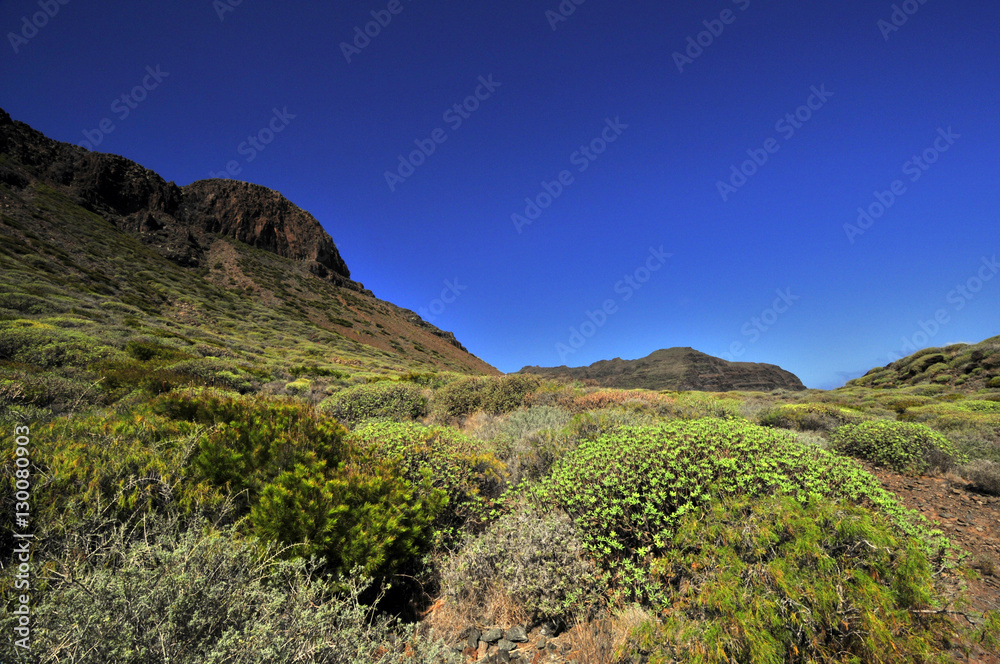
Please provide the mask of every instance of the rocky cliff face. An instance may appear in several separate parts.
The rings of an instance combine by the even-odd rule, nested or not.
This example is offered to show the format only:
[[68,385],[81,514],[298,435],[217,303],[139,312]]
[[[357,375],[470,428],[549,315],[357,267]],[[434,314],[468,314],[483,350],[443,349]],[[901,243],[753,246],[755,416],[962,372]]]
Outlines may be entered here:
[[101,215],[122,229],[137,234],[144,242],[175,262],[187,266],[199,266],[214,234],[230,237],[252,246],[292,259],[307,262],[314,274],[355,290],[363,290],[363,286],[350,280],[350,272],[331,238],[314,217],[296,206],[279,193],[261,186],[230,180],[202,180],[180,188],[157,174],[121,156],[90,152],[80,147],[51,140],[23,123],[14,121],[0,109],[0,153],[6,157],[0,165],[0,181],[19,189],[35,181],[55,187],[83,206]]
[[566,366],[553,368],[525,367],[520,372],[560,379],[588,381],[600,386],[630,389],[641,388],[654,390],[744,391],[802,390],[807,389],[795,375],[775,365],[743,362],[730,362],[702,353],[691,348],[673,348],[656,351],[647,357],[631,361],[619,359],[599,361],[587,367],[571,368]]

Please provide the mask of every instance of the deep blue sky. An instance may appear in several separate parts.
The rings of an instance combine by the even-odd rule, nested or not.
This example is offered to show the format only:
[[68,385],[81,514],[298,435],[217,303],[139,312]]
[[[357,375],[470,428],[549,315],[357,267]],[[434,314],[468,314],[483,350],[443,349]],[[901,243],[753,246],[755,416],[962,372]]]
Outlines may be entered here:
[[[891,32],[892,1],[757,0],[584,2],[554,30],[546,12],[558,11],[558,0],[459,3],[436,0],[301,2],[246,0],[220,14],[234,0],[173,2],[69,1],[36,32],[22,23],[41,10],[38,0],[0,1],[0,107],[55,139],[76,143],[101,137],[97,150],[124,155],[182,185],[222,171],[233,160],[240,178],[274,188],[317,217],[331,234],[356,278],[385,300],[419,311],[503,372],[529,365],[580,365],[614,357],[637,358],[663,347],[686,346],[735,359],[780,364],[812,387],[830,387],[913,348],[1000,335],[1000,280],[982,260],[1000,254],[1000,3],[983,0],[908,0],[906,22]],[[445,140],[392,192],[384,174],[432,135]],[[401,11],[348,62],[340,44],[389,6]],[[511,218],[562,174],[568,185],[532,224],[517,229]],[[860,235],[844,229],[896,182],[898,196]],[[753,154],[768,160],[724,201],[718,185]],[[282,130],[259,152],[242,143],[271,124],[275,109],[295,116],[273,121]],[[680,71],[674,55],[710,28],[722,34],[700,36],[708,46]],[[605,133],[611,141],[593,160],[578,151]],[[480,92],[465,119],[447,110]],[[152,90],[140,90],[130,109],[119,98],[145,82]],[[777,122],[798,111],[806,122]],[[910,162],[927,151],[934,164]],[[637,291],[623,279],[647,279]],[[115,130],[95,134],[106,118]],[[499,83],[490,92],[479,77]]]

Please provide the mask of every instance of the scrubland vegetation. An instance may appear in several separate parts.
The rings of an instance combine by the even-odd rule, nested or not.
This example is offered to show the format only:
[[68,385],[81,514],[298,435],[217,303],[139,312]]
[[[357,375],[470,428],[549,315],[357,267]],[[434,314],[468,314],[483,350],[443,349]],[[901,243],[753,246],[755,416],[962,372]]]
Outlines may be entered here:
[[[940,573],[963,570],[961,551],[882,488],[857,459],[906,473],[959,472],[985,492],[997,493],[1000,452],[1000,392],[959,393],[930,386],[883,390],[854,386],[831,392],[710,394],[614,390],[546,382],[528,376],[472,377],[442,372],[382,374],[323,364],[289,369],[285,382],[254,367],[212,359],[201,364],[169,337],[134,339],[99,350],[75,341],[70,328],[25,319],[5,322],[0,334],[7,370],[2,396],[4,426],[31,423],[37,580],[32,661],[180,662],[307,661],[326,662],[463,661],[455,643],[467,625],[548,626],[556,632],[581,624],[605,625],[605,631],[574,643],[610,662],[948,661],[943,652],[962,639],[997,639],[995,614],[962,638],[944,617]],[[87,386],[55,376],[50,367],[90,367],[114,377]],[[13,512],[11,459],[3,458],[3,514]],[[6,597],[14,582],[9,565],[0,578]],[[9,640],[13,618],[5,613],[2,630]],[[2,543],[7,560],[14,544],[8,535]]]

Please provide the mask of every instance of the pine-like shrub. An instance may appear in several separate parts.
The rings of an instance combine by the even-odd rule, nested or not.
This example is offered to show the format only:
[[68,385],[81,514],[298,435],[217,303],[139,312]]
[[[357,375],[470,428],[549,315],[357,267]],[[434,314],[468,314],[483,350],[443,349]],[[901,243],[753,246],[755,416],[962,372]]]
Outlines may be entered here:
[[800,502],[787,496],[772,498],[733,497],[691,511],[679,521],[669,552],[652,563],[653,577],[665,587],[663,621],[640,630],[631,646],[652,656],[650,660],[728,664],[735,662],[921,662],[938,649],[938,641],[953,630],[947,620],[928,611],[934,591],[931,566],[919,542],[899,534],[885,518],[867,509],[823,498]]

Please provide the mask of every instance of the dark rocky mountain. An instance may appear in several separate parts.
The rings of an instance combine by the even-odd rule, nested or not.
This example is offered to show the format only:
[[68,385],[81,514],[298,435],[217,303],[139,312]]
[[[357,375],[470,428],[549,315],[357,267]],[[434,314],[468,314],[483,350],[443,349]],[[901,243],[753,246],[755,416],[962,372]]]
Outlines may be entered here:
[[655,390],[742,391],[802,390],[807,389],[795,375],[775,365],[744,362],[731,362],[705,354],[691,348],[670,348],[656,351],[644,358],[633,360],[616,359],[599,361],[587,367],[570,368],[565,366],[552,368],[526,367],[519,373],[528,373],[556,379],[588,381],[601,386],[631,389],[642,388]]
[[279,193],[261,186],[232,180],[202,180],[183,187],[165,181],[158,174],[120,156],[93,152],[74,145],[54,141],[23,123],[14,121],[0,108],[0,153],[7,157],[0,166],[0,181],[21,189],[32,182],[41,182],[60,187],[83,207],[104,217],[120,229],[129,231],[170,259],[182,265],[197,267],[203,260],[214,235],[222,235],[293,260],[306,262],[312,272],[347,288],[363,290],[362,286],[350,280],[350,272],[329,235],[314,217],[296,206]]
[[149,316],[137,329],[158,334],[177,322],[202,329],[229,330],[228,345],[252,333],[265,351],[246,361],[275,363],[278,350],[287,345],[320,360],[324,353],[311,345],[321,342],[327,356],[371,366],[373,371],[395,369],[447,369],[469,373],[500,373],[468,352],[454,336],[421,319],[416,313],[381,300],[354,279],[331,237],[313,216],[267,187],[231,180],[201,180],[182,187],[123,157],[93,152],[53,140],[0,110],[0,275],[0,320],[27,314],[115,311],[115,302]]

